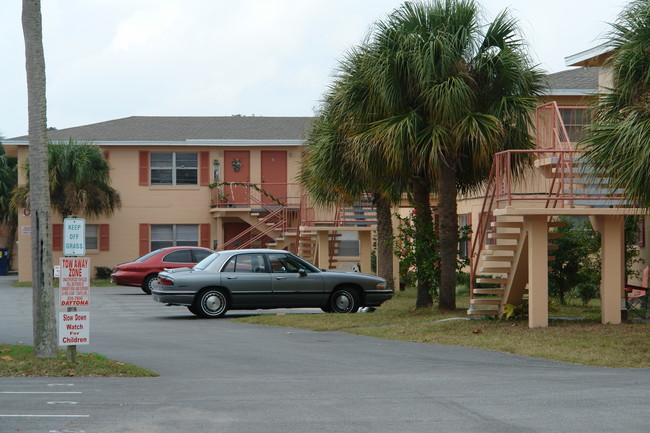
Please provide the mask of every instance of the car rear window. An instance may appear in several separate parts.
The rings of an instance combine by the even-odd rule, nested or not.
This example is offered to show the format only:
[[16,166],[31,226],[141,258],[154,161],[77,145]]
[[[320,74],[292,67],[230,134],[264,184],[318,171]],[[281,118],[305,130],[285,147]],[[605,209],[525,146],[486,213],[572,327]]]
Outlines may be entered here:
[[197,249],[193,249],[195,250],[192,250],[194,256],[194,260],[192,260],[196,263],[200,262],[204,259],[212,254],[212,251]]
[[163,250],[158,249],[158,250],[153,251],[135,260],[134,262],[141,262],[145,261],[161,252]]

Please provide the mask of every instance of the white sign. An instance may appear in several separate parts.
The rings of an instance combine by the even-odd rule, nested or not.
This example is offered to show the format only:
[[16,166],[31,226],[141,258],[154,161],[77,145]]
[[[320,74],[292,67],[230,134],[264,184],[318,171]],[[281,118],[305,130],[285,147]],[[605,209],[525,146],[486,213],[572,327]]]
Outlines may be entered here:
[[62,257],[59,261],[60,272],[59,283],[59,287],[60,301],[59,306],[64,307],[68,307],[89,306],[90,278],[90,259],[87,257],[72,257],[68,258]]
[[58,344],[63,346],[89,344],[89,312],[60,312],[59,315],[58,340],[59,340]]
[[81,256],[85,255],[85,220],[80,218],[65,218],[63,228],[63,254],[66,256]]

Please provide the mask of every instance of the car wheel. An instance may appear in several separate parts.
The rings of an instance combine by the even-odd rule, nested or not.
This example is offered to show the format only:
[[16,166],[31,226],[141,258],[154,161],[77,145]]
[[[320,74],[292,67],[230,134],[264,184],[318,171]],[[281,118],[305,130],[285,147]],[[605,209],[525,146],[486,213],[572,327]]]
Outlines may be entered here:
[[189,305],[191,306],[187,306],[188,310],[193,314],[197,316],[200,316],[199,312],[196,309],[194,305]]
[[225,314],[229,307],[229,300],[227,295],[222,290],[214,289],[208,289],[199,293],[192,307],[197,311],[194,313],[202,317],[211,318],[220,317]]
[[326,313],[330,313],[332,312],[332,308],[329,302],[328,303],[328,304],[324,306],[321,307],[321,310]]
[[148,295],[151,295],[153,289],[155,285],[155,282],[157,278],[157,274],[151,274],[153,275],[148,275],[143,281],[141,285],[142,291]]
[[357,292],[353,289],[345,287],[340,289],[335,290],[330,299],[330,306],[333,312],[338,313],[354,313],[358,310],[360,302]]

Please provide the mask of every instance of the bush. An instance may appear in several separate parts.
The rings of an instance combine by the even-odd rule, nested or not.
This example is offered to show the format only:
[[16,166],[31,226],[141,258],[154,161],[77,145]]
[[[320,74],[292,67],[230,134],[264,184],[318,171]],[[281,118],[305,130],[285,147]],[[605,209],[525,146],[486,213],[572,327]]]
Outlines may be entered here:
[[99,266],[95,267],[96,274],[96,278],[99,279],[109,279],[112,272],[112,270],[110,267],[102,266]]

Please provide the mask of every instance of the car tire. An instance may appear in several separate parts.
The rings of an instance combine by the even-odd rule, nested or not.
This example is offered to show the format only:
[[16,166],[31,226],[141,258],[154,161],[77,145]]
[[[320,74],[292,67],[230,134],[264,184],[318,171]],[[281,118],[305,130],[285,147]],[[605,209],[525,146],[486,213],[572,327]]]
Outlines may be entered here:
[[205,289],[197,295],[190,311],[201,317],[208,318],[213,318],[222,317],[230,307],[230,301],[228,295],[223,290],[217,289]]
[[332,308],[329,301],[328,302],[325,306],[323,306],[322,305],[321,310],[326,313],[332,313]]
[[356,313],[360,306],[360,301],[357,292],[353,289],[346,287],[342,288],[336,289],[330,299],[329,305],[334,313]]
[[157,274],[151,274],[146,277],[143,281],[141,285],[142,291],[148,295],[151,295],[155,282],[157,278]]

